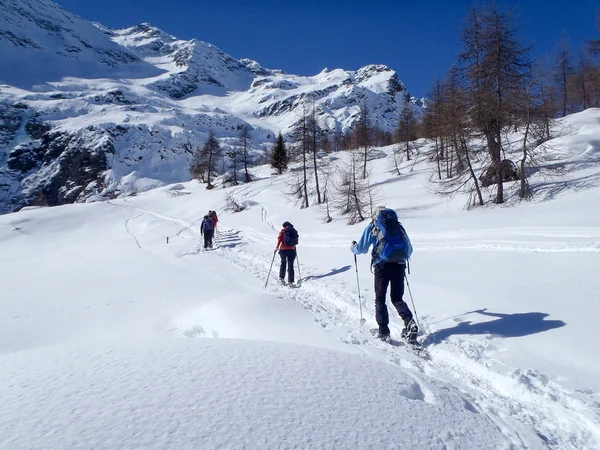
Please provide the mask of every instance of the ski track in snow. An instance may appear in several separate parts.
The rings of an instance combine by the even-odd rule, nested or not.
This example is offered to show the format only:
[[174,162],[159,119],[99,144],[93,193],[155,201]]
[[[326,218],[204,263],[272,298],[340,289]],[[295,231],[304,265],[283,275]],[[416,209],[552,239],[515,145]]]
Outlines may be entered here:
[[145,213],[141,212],[140,213],[132,217],[125,220],[125,227],[126,231],[134,240],[137,246],[141,251],[142,247],[137,237],[132,231],[130,225],[131,221],[143,216],[144,214]]
[[[464,339],[458,339],[439,345],[428,346],[432,358],[429,362],[414,354],[403,345],[393,346],[379,341],[372,337],[367,327],[358,330],[359,306],[347,301],[357,297],[355,289],[343,284],[332,288],[326,280],[300,280],[299,289],[281,286],[272,277],[268,287],[269,292],[302,305],[323,328],[341,336],[341,340],[362,350],[364,354],[411,370],[421,392],[416,396],[433,401],[425,383],[419,379],[419,373],[444,382],[449,382],[461,390],[470,403],[466,407],[485,414],[492,419],[514,447],[524,448],[531,443],[531,429],[536,430],[539,440],[539,448],[562,448],[583,449],[590,442],[600,442],[600,403],[591,390],[574,394],[552,381],[542,373],[516,369],[510,374],[504,375],[492,369],[495,363],[487,344]],[[249,249],[249,242],[266,243],[274,237],[244,227],[239,230],[221,228],[215,237],[214,256],[219,256],[247,271],[251,271],[259,280],[265,279],[272,260]],[[532,229],[510,230],[512,234],[549,237],[556,236],[585,240],[600,238],[599,229]],[[199,234],[191,229],[199,221],[190,222],[126,203],[140,214],[127,221],[145,214],[182,226],[177,235],[189,231],[189,236],[197,238],[195,249],[176,256],[198,255],[202,250]],[[529,251],[584,251],[590,244],[583,243],[560,250],[539,245],[534,250],[514,245],[505,249]],[[199,325],[192,330],[177,330],[187,337],[217,337],[219,332]],[[261,220],[277,231],[268,217],[268,208],[256,201],[261,208]],[[326,246],[326,243],[306,242],[306,236],[302,246]],[[463,243],[448,248],[469,248],[462,238],[453,235]],[[246,188],[244,193],[252,196],[263,190]],[[327,244],[332,247],[347,247],[347,241]],[[502,234],[503,230],[489,230],[485,236]],[[445,250],[440,246],[426,246],[420,249]],[[479,247],[497,250],[499,246],[483,245]],[[363,299],[363,309],[368,311],[369,307]],[[311,268],[303,267],[304,272],[312,273]],[[422,321],[427,329],[426,317],[421,317]],[[586,397],[585,402],[576,397]],[[440,240],[448,237],[435,237]]]

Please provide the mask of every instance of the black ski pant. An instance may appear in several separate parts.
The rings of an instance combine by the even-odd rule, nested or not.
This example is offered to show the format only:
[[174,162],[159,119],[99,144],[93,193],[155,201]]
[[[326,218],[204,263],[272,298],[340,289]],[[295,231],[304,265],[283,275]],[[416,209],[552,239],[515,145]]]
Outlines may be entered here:
[[295,275],[294,272],[294,263],[296,256],[296,250],[280,250],[279,254],[281,258],[281,262],[279,275],[280,279],[284,280],[286,269],[287,264],[288,278],[288,282],[293,284]]
[[212,239],[213,241],[213,230],[205,230],[203,231],[204,241],[204,247],[205,249],[209,247],[212,248],[213,244]]
[[391,292],[391,301],[405,324],[409,323],[413,316],[407,304],[403,301],[405,272],[406,266],[402,263],[388,263],[382,262],[374,266],[375,307],[376,316],[376,320],[379,326],[379,330],[384,333],[389,334],[389,318],[386,300],[387,289],[389,283]]

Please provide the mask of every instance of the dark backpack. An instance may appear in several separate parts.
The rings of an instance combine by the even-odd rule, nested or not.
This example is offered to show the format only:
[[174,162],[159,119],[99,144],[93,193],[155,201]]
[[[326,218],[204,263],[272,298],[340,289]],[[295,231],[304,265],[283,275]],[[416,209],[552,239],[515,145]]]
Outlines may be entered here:
[[298,233],[293,226],[289,226],[284,229],[283,236],[283,245],[290,247],[298,245],[299,234]]
[[212,231],[213,229],[213,224],[212,220],[208,219],[204,219],[202,223],[202,229],[205,231]]
[[382,262],[403,262],[408,261],[412,253],[412,246],[405,230],[398,220],[396,212],[390,209],[380,210],[374,222],[372,231],[377,240],[377,244],[373,250],[372,257]]

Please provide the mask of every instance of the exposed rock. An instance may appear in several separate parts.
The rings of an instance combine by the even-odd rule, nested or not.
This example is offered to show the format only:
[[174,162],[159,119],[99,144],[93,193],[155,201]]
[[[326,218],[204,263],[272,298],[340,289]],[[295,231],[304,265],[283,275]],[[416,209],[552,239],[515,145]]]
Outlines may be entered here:
[[25,126],[25,131],[32,139],[36,140],[41,139],[43,135],[47,132],[51,130],[51,126],[47,123],[39,122],[34,119],[27,122]]
[[10,152],[7,162],[7,167],[11,170],[26,173],[33,169],[41,166],[43,157],[43,150],[38,142],[28,142],[27,144],[23,144],[16,147]]
[[[516,181],[520,179],[519,175],[519,171],[516,165],[512,161],[508,159],[503,159],[500,164],[500,169],[502,172],[502,178],[503,182]],[[491,165],[491,166],[487,168],[479,178],[482,186],[486,187],[497,184],[497,171],[495,165]]]

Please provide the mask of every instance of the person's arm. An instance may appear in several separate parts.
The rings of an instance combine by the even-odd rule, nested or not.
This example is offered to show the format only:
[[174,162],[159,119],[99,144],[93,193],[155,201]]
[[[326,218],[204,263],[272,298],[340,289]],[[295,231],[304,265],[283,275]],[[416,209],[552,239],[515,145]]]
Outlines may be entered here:
[[413,247],[411,242],[407,234],[406,234],[407,252],[407,257],[410,258],[413,252]]
[[376,241],[374,236],[372,232],[373,224],[369,224],[365,229],[358,243],[352,247],[353,253],[357,255],[360,254],[364,254],[368,252],[371,245],[374,245]]
[[283,237],[283,230],[281,230],[278,236],[277,243],[275,250],[275,252],[279,249],[282,243]]

